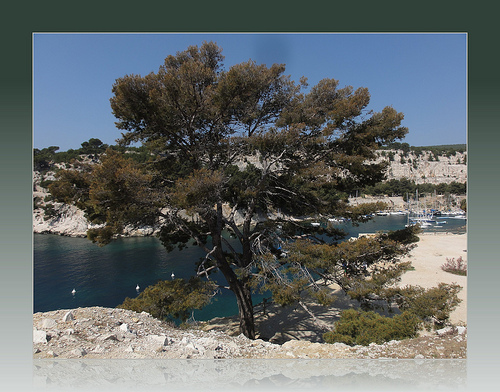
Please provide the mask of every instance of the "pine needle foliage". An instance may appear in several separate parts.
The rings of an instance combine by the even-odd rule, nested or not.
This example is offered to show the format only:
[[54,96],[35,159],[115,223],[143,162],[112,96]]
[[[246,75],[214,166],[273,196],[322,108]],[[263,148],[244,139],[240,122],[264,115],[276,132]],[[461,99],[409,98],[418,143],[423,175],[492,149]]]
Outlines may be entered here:
[[211,282],[202,281],[201,279],[193,277],[187,281],[183,279],[175,279],[171,281],[161,281],[153,285],[148,287],[135,298],[131,298],[127,297],[124,301],[118,308],[128,309],[137,312],[146,312],[159,319],[165,320],[167,319],[171,320],[180,319],[183,323],[189,318],[192,310],[200,309],[209,304],[216,291],[216,286]]

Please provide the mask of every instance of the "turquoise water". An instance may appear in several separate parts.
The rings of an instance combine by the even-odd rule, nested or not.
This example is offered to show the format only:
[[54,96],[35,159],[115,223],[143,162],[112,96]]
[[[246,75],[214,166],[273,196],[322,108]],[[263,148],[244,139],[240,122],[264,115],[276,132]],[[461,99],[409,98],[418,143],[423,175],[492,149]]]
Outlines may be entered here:
[[[166,252],[159,240],[153,237],[119,239],[104,247],[100,248],[86,239],[36,234],[34,238],[34,312],[81,307],[95,306],[114,307],[122,303],[126,297],[134,298],[145,288],[160,280],[169,280],[173,272],[176,278],[190,278],[195,270],[195,264],[205,253],[197,247],[189,247],[180,251]],[[222,288],[212,304],[200,311],[195,311],[195,318],[200,321],[218,316],[228,316],[237,313],[237,306],[230,291]],[[222,275],[212,274],[215,280],[224,282]],[[138,284],[141,290],[135,289]],[[72,294],[74,288],[76,293]]]
[[[104,247],[100,247],[83,238],[72,238],[54,235],[34,234],[34,312],[93,306],[115,307],[123,302],[126,297],[135,298],[141,290],[160,280],[169,280],[173,271],[176,278],[189,278],[195,270],[195,263],[205,255],[202,250],[194,246],[168,253],[157,239],[153,237],[125,238],[119,239]],[[236,300],[229,290],[222,288],[212,303],[200,311],[195,311],[194,316],[197,321],[206,320],[216,317],[223,317],[237,314]],[[337,225],[348,231],[350,236],[356,236],[360,233],[369,233],[381,230],[394,230],[404,228],[407,218],[403,216],[376,217],[371,221],[354,228],[349,222]],[[426,231],[454,231],[466,224],[464,220],[444,218],[448,222],[438,229],[434,228]],[[212,275],[222,286],[226,283],[221,273]],[[262,296],[255,296],[254,305],[262,300]],[[140,291],[136,291],[136,285],[140,285]],[[76,293],[72,294],[74,288]]]

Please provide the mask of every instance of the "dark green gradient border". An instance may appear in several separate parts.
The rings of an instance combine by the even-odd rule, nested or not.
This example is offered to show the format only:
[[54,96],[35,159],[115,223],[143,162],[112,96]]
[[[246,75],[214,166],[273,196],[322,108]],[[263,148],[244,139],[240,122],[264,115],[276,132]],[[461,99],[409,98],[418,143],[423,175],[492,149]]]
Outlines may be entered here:
[[468,257],[470,270],[468,284],[468,390],[490,390],[499,380],[498,356],[495,349],[500,315],[497,304],[499,261],[493,245],[500,243],[498,233],[498,147],[499,143],[498,124],[499,99],[498,92],[498,66],[493,52],[496,47],[496,12],[479,6],[482,2],[470,3],[469,8],[435,2],[423,2],[401,9],[401,2],[347,2],[343,5],[332,3],[311,1],[304,3],[280,5],[267,1],[247,2],[235,9],[234,2],[187,2],[176,4],[145,1],[139,2],[120,2],[116,4],[90,1],[75,4],[59,1],[30,4],[23,2],[3,6],[1,80],[0,88],[2,144],[1,164],[2,184],[0,252],[1,264],[0,293],[2,301],[0,384],[11,390],[32,390],[32,229],[31,167],[32,145],[31,122],[31,44],[32,32],[243,32],[468,32],[469,74],[468,92],[469,232]]

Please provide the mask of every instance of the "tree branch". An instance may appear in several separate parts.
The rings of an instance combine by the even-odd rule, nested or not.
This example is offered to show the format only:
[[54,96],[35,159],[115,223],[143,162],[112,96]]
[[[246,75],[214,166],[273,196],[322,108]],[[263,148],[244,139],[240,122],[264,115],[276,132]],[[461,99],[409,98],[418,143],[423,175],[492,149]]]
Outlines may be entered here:
[[315,323],[321,329],[326,332],[330,331],[334,328],[333,327],[320,320],[315,316],[313,312],[309,310],[309,309],[303,301],[299,300],[298,302],[301,307],[309,314]]

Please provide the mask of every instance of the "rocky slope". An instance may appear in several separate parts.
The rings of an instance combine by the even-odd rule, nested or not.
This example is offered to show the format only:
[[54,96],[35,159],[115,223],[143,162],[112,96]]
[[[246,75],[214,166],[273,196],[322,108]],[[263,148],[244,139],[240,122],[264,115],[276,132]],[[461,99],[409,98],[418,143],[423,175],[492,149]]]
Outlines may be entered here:
[[126,310],[97,307],[71,309],[34,314],[33,319],[34,358],[93,358],[134,359],[145,358],[153,359],[174,358],[181,359],[278,358],[286,359],[301,358],[366,358],[415,358],[419,359],[446,358],[466,358],[466,327],[447,328],[425,336],[401,341],[391,341],[382,345],[358,346],[353,347],[342,344],[313,343],[301,340],[289,340],[281,345],[268,342],[261,339],[251,340],[242,335],[231,336],[225,331],[204,331],[200,328],[181,329],[156,319],[144,312],[138,313]]

